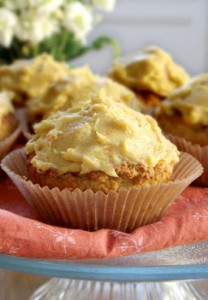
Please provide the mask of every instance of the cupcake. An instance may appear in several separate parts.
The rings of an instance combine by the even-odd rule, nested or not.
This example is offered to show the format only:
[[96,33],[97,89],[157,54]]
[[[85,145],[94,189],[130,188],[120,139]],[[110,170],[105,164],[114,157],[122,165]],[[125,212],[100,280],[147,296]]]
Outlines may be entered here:
[[156,112],[156,118],[164,132],[172,135],[172,138],[181,151],[185,151],[193,155],[200,160],[204,167],[205,171],[202,177],[198,179],[198,183],[205,185],[208,185],[208,166],[207,162],[208,158],[208,74],[203,74],[193,78],[187,83],[173,92],[161,105]]
[[111,70],[109,76],[115,80],[127,86],[137,93],[139,100],[143,101],[147,106],[155,106],[159,105],[164,98],[168,95],[175,89],[179,87],[189,80],[189,76],[183,68],[175,63],[170,55],[163,50],[158,47],[151,46],[143,49],[137,53],[130,55],[120,59],[115,60]]
[[173,168],[179,159],[176,147],[169,142],[162,134],[156,123],[151,117],[147,117],[130,109],[123,104],[117,103],[116,105],[102,102],[93,105],[77,106],[65,112],[60,112],[43,121],[35,126],[35,134],[32,139],[28,142],[25,149],[28,156],[28,170],[33,182],[38,183],[42,186],[46,185],[50,188],[57,187],[62,190],[66,187],[73,190],[77,187],[83,191],[90,187],[94,192],[99,191],[107,193],[111,190],[117,191],[122,187],[127,188],[148,184],[165,182],[169,180],[172,174]]
[[3,168],[23,194],[28,202],[36,209],[45,222],[61,226],[91,230],[106,228],[116,229],[129,232],[140,226],[157,221],[164,213],[180,192],[201,173],[202,169],[198,161],[187,154],[183,154],[179,160],[179,153],[176,147],[162,135],[161,131],[154,119],[133,110],[124,104],[105,99],[105,102],[83,104],[62,112],[57,112],[35,126],[35,134],[27,144],[24,150],[16,150],[5,158],[2,163]]
[[27,104],[28,119],[33,123],[41,120],[60,110],[64,111],[81,103],[82,102],[86,102],[101,101],[107,97],[111,97],[112,101],[116,101],[125,103],[133,108],[138,110],[142,107],[136,99],[135,95],[132,91],[118,83],[108,78],[98,76],[92,73],[88,67],[81,68],[75,69],[70,70],[70,76],[66,79],[68,80],[60,81],[51,84],[47,90],[43,94],[38,97],[29,100]]
[[63,63],[57,62],[50,56],[46,54],[44,54],[30,60],[23,60],[17,61],[11,65],[7,66],[0,66],[0,90],[13,92],[14,95],[13,100],[14,104],[20,106],[24,106],[28,99],[35,97],[40,95],[47,89],[48,85],[55,81],[59,80],[63,80],[67,78],[69,73],[69,69],[67,65]]
[[1,92],[0,95],[0,159],[8,152],[14,143],[18,136],[20,132],[20,130],[18,126],[18,122],[15,113],[14,109],[11,102],[12,94],[5,92]]

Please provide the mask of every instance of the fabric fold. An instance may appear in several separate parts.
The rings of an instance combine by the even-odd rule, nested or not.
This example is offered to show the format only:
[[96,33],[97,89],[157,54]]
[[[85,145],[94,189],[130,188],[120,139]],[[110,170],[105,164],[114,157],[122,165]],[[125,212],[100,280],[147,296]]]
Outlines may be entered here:
[[114,230],[103,229],[93,232],[75,229],[75,230],[48,225],[38,221],[38,216],[28,205],[7,177],[0,182],[0,191],[5,191],[1,194],[0,201],[0,253],[23,257],[38,258],[63,259],[72,258],[105,258],[136,254],[181,245],[208,240],[208,188],[188,187],[177,199],[168,210],[162,219],[155,223],[138,228],[130,233],[126,233]]

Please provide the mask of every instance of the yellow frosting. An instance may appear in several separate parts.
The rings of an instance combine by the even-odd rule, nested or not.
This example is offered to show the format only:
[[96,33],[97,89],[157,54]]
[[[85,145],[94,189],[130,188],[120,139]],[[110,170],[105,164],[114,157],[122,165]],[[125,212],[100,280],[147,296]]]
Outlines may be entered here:
[[176,88],[188,81],[189,76],[184,69],[175,63],[170,55],[164,51],[157,47],[148,47],[135,54],[116,60],[111,71],[110,76],[116,80],[138,91],[147,90],[155,93],[161,96],[166,96],[170,93]]
[[65,110],[71,107],[73,107],[82,102],[97,102],[102,101],[107,97],[111,97],[113,101],[121,101],[138,110],[140,110],[141,106],[135,96],[130,90],[108,78],[96,76],[87,67],[83,67],[83,68],[71,70],[70,73],[70,77],[65,81],[60,81],[55,83],[51,85],[48,89],[42,96],[32,99],[28,101],[28,108],[29,114],[34,116],[37,115],[43,116],[44,119],[49,116],[53,113],[59,110]]
[[[6,90],[11,91],[15,93],[14,101],[21,102],[33,97],[40,95],[45,91],[49,84],[57,80],[63,80],[67,78],[69,74],[69,69],[66,64],[57,62],[50,56],[46,54],[43,54],[31,60],[22,60],[15,63],[9,66],[4,66],[0,67],[0,90]],[[22,99],[22,94],[24,95],[26,99]]]
[[11,99],[13,95],[11,93],[5,92],[0,92],[0,119],[4,116],[11,112],[14,113],[14,109],[11,103]]
[[93,171],[102,171],[111,176],[117,177],[114,167],[121,165],[124,161],[130,164],[142,164],[148,166],[155,167],[162,159],[166,164],[178,162],[178,152],[175,146],[162,135],[161,131],[156,122],[152,117],[144,115],[131,109],[123,103],[115,103],[109,97],[105,102],[92,105],[77,106],[66,111],[57,113],[39,123],[35,127],[35,134],[26,146],[26,154],[32,153],[34,156],[31,161],[34,167],[40,172],[44,172],[50,169],[56,170],[59,175],[69,172],[73,173],[78,171],[81,175]]
[[30,115],[44,115],[46,117],[52,113],[57,111],[61,109],[65,110],[67,106],[69,107],[77,104],[77,102],[86,98],[86,100],[91,90],[91,87],[96,84],[97,78],[90,70],[87,66],[79,69],[71,69],[68,76],[65,80],[59,81],[52,83],[44,93],[38,97],[33,98],[29,100],[27,104]]
[[180,112],[184,121],[189,124],[198,124],[208,126],[208,74],[203,74],[191,79],[189,82],[173,92],[163,103],[159,109],[158,114],[164,113],[168,115],[171,115],[175,113],[175,111]]

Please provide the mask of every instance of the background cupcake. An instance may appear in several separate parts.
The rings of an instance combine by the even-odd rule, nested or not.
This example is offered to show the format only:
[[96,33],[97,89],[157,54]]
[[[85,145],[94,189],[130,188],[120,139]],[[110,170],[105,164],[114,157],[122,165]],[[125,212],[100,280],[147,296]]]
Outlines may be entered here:
[[5,92],[1,92],[3,93],[0,93],[0,141],[4,140],[7,137],[16,129],[17,125],[17,120],[15,115],[13,106],[12,105],[10,99],[11,101],[12,95],[10,94]]
[[185,151],[195,156],[203,165],[205,170],[203,176],[197,180],[197,184],[208,185],[208,134],[208,74],[203,74],[191,79],[188,83],[187,83],[172,93],[162,104],[158,109],[156,113],[156,118],[164,132],[173,135],[171,138],[177,145],[181,151]]
[[29,100],[27,104],[28,119],[32,122],[40,121],[41,120],[60,110],[60,111],[64,111],[70,108],[80,104],[82,102],[92,102],[95,98],[95,100],[106,97],[111,97],[112,101],[118,101],[125,103],[130,106],[135,107],[137,110],[140,109],[139,103],[136,99],[135,95],[132,91],[118,83],[117,83],[110,79],[105,77],[101,77],[94,74],[91,71],[87,66],[82,68],[75,68],[70,71],[70,75],[67,80],[55,82],[51,84],[47,90],[40,96]]
[[163,50],[158,47],[152,46],[143,49],[137,53],[115,60],[111,70],[109,76],[115,80],[127,86],[137,93],[138,99],[144,102],[148,106],[155,106],[159,105],[161,101],[175,89],[187,82],[189,78],[189,76],[183,68],[175,63],[170,55]]
[[63,63],[57,62],[50,56],[46,54],[43,54],[33,59],[23,60],[17,61],[9,66],[5,65],[0,67],[0,91],[6,91],[13,92],[13,99],[14,104],[20,106],[24,106],[28,99],[35,97],[40,95],[47,89],[48,85],[55,81],[59,80],[63,80],[67,78],[69,73],[69,69],[67,65]]

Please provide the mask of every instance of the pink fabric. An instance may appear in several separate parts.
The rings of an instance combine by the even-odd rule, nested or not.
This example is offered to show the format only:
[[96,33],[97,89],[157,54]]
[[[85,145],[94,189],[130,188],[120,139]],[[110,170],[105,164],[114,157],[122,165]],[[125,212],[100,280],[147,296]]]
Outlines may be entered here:
[[81,230],[76,230],[57,227],[48,225],[40,222],[36,213],[30,208],[21,195],[7,177],[0,180],[0,253],[26,257],[39,258],[86,258],[111,257],[134,254],[149,251],[161,249],[173,246],[208,240],[208,188],[188,187],[169,209],[165,216],[158,222],[136,229],[130,234],[123,233],[118,231],[105,229],[94,232],[89,232]]

